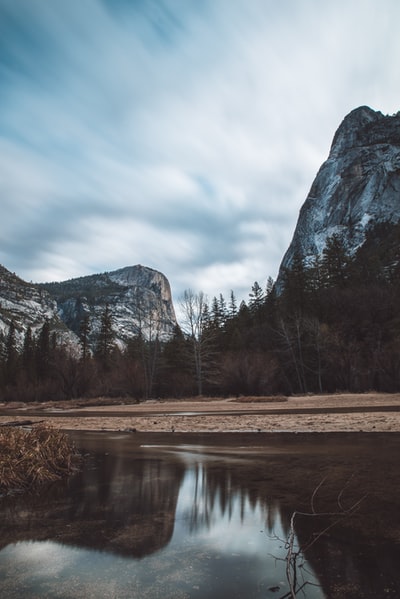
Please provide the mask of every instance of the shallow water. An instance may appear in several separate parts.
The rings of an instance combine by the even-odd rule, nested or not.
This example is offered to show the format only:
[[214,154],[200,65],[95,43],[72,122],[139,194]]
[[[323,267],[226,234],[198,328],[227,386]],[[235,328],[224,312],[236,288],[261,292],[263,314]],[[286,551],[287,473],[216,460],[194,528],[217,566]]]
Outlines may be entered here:
[[[317,511],[324,511],[330,496],[352,480],[341,499],[347,507],[380,482],[384,460],[387,506],[397,506],[398,479],[395,452],[399,443],[397,437],[391,437],[392,447],[379,436],[373,437],[374,449],[365,435],[355,442],[348,437],[319,438],[316,442],[308,437],[270,443],[258,437],[253,445],[251,436],[208,438],[192,435],[181,439],[171,435],[141,437],[136,435],[80,433],[73,436],[86,455],[84,470],[68,481],[49,486],[37,495],[8,497],[1,500],[0,596],[10,598],[24,597],[97,598],[216,598],[220,599],[284,597],[289,588],[285,570],[286,541],[291,513],[307,505],[317,482],[329,474],[330,482],[322,486],[316,502]],[[400,555],[396,528],[399,518],[390,520],[391,532],[385,530],[386,522],[376,515],[378,496],[364,502],[364,512],[352,518],[353,522],[338,523],[317,542],[297,564],[298,585],[306,583],[303,596],[312,599],[331,597],[399,597],[398,564]],[[300,518],[296,522],[296,542],[303,542],[326,526],[325,519]],[[371,527],[366,531],[364,517]]]

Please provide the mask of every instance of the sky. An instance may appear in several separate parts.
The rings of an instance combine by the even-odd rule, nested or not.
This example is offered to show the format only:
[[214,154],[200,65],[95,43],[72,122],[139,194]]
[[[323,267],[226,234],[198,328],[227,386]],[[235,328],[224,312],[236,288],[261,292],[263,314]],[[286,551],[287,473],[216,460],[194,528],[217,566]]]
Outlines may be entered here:
[[335,130],[349,111],[363,104],[388,115],[400,110],[400,1],[394,0],[123,0],[0,0],[0,263],[29,282],[58,281],[140,264],[162,271],[169,280],[176,303],[185,289],[204,292],[210,299],[222,293],[227,300],[232,289],[239,300],[247,300],[255,280],[264,288],[268,277],[276,278],[282,257],[291,240],[300,210],[322,161],[326,160]]

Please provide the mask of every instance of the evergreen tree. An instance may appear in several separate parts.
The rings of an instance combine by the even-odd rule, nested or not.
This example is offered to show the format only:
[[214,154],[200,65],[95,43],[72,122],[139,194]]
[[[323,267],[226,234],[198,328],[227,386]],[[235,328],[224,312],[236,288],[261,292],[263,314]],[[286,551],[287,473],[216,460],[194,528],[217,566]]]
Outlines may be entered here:
[[5,377],[5,373],[6,353],[6,346],[5,341],[4,334],[1,330],[0,333],[0,384],[3,385]]
[[261,287],[257,281],[255,281],[249,294],[250,299],[249,304],[250,311],[254,313],[258,311],[261,307],[264,301],[264,295],[263,291]]
[[187,355],[191,355],[189,343],[178,324],[174,328],[173,337],[163,345],[162,356],[162,368],[161,387],[163,395],[174,397],[180,397],[189,395],[193,392],[192,385],[192,370],[190,361]]
[[284,288],[282,296],[282,306],[286,313],[290,314],[295,311],[299,314],[303,314],[307,305],[307,293],[309,289],[309,274],[304,266],[303,261],[299,253],[295,251],[290,269],[286,269],[284,273]]
[[15,383],[17,371],[17,366],[18,354],[16,344],[15,326],[13,321],[11,321],[9,327],[8,334],[6,340],[6,381],[9,383]]
[[343,288],[346,284],[348,276],[349,258],[343,244],[338,235],[334,235],[327,239],[326,245],[323,251],[322,262],[322,280],[325,287],[334,287]]
[[100,329],[97,342],[96,351],[96,357],[104,370],[109,370],[111,366],[111,359],[115,344],[114,346],[115,334],[113,328],[113,320],[109,304],[106,305],[101,316]]
[[230,300],[228,314],[229,318],[234,318],[237,314],[238,309],[237,308],[237,304],[235,295],[233,290],[231,290],[230,295]]
[[35,347],[34,340],[32,334],[32,330],[29,325],[24,336],[23,348],[22,353],[22,362],[25,373],[28,381],[32,381],[34,377],[35,373]]
[[212,301],[211,308],[211,313],[210,318],[212,325],[215,330],[219,329],[222,323],[222,317],[219,303],[217,297],[214,296]]
[[36,343],[36,364],[38,377],[42,380],[48,377],[50,373],[50,322],[46,319],[39,333]]
[[225,323],[228,316],[228,313],[226,301],[222,293],[220,293],[219,296],[219,303],[220,324],[222,327]]
[[89,337],[91,329],[90,321],[90,317],[88,313],[85,313],[81,321],[79,331],[79,335],[81,346],[81,352],[82,361],[85,363],[90,356]]

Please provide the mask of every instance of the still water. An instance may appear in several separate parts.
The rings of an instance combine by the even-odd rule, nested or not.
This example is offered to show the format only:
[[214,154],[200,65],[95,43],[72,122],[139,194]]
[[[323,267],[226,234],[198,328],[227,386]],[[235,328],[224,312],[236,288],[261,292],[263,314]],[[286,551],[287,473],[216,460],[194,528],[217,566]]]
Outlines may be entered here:
[[[307,443],[302,452],[286,444],[252,446],[248,439],[243,445],[198,443],[198,439],[172,444],[145,438],[138,441],[134,434],[75,434],[75,441],[86,454],[84,470],[67,481],[55,484],[33,496],[15,496],[1,499],[0,596],[10,598],[109,598],[220,599],[286,597],[289,591],[286,569],[287,540],[291,513],[309,494],[308,483],[299,465],[313,463],[316,469],[340,464],[342,471],[364,463],[368,444],[357,449],[354,460],[349,462],[347,445],[333,455],[324,442],[315,454]],[[378,549],[356,530],[344,528],[339,523],[333,535],[328,533],[298,561],[297,584],[303,588],[298,596],[316,599],[331,597],[398,597],[398,549],[384,538]],[[303,544],[306,537],[322,530],[324,523],[308,521],[297,526],[295,542]]]

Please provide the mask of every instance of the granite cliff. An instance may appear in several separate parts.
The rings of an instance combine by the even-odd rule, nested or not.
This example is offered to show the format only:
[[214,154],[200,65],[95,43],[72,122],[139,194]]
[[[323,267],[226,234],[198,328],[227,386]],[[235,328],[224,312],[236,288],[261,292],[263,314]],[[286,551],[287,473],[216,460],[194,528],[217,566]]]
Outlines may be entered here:
[[292,241],[282,261],[277,282],[277,290],[281,289],[284,270],[291,267],[294,257],[297,253],[307,267],[315,257],[321,255],[326,245],[327,239],[335,235],[339,237],[349,254],[353,255],[363,244],[369,231],[378,223],[398,223],[400,219],[400,112],[392,116],[386,116],[363,105],[347,115],[339,127],[334,137],[328,158],[320,168],[300,212]]
[[35,285],[26,282],[8,270],[0,264],[0,334],[5,338],[8,333],[11,322],[15,325],[15,341],[18,347],[22,346],[26,330],[30,327],[33,335],[37,335],[46,320],[49,322],[51,332],[56,334],[59,343],[72,346],[77,346],[79,341],[76,335],[71,331],[59,317],[57,303],[45,290]]
[[49,321],[51,333],[56,333],[58,342],[76,349],[79,347],[79,330],[83,318],[87,315],[89,319],[91,346],[95,347],[102,315],[107,304],[110,310],[115,338],[115,342],[123,348],[129,340],[140,334],[147,340],[152,339],[167,340],[172,336],[176,322],[169,282],[163,274],[155,270],[140,265],[127,267],[111,272],[72,279],[67,281],[34,285],[26,282],[0,265],[0,335],[5,339],[12,321],[15,328],[15,337],[17,346],[22,347],[26,330],[30,327],[35,337],[45,321]]
[[148,340],[157,338],[162,341],[171,338],[176,324],[176,320],[169,283],[166,277],[160,272],[141,265],[127,267],[114,271],[77,278],[62,282],[41,284],[40,288],[48,292],[57,304],[59,317],[69,329],[78,335],[80,325],[85,315],[89,316],[90,328],[90,338],[94,346],[100,327],[101,317],[107,304],[110,309],[116,343],[123,348],[129,340],[140,334]]

